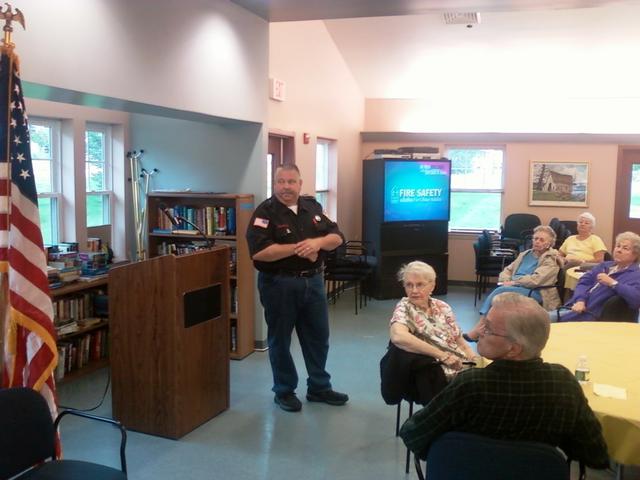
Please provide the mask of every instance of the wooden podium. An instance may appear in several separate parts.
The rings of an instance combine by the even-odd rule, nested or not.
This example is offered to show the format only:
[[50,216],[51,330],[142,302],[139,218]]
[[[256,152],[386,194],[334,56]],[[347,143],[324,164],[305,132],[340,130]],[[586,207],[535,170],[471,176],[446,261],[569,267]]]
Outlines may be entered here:
[[230,249],[225,246],[180,256],[167,255],[111,269],[109,276],[110,353],[112,382],[113,416],[129,429],[175,439],[181,437],[229,407],[229,271]]

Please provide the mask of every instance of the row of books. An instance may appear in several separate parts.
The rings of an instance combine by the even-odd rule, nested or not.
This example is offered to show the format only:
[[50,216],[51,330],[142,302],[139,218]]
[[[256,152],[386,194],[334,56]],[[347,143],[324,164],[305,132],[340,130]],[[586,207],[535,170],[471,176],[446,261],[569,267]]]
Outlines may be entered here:
[[231,299],[230,310],[232,314],[234,314],[238,312],[238,290],[237,285],[233,284],[231,286]]
[[158,208],[158,228],[154,229],[154,232],[158,232],[171,233],[177,230],[187,232],[197,230],[187,222],[180,220],[181,217],[196,225],[207,235],[236,235],[236,228],[235,207],[216,207],[212,206],[200,207],[178,205],[167,209],[172,216],[178,220],[179,224],[175,227],[164,213],[163,209]]
[[157,255],[165,255],[169,254],[180,255],[186,254],[193,253],[199,250],[205,249],[208,247],[204,241],[192,241],[184,243],[166,242],[160,242],[157,246]]
[[48,282],[50,289],[58,288],[66,284],[77,280],[80,278],[82,271],[80,266],[75,266],[59,268],[48,264],[47,271]]
[[77,295],[54,299],[53,303],[54,325],[64,324],[69,321],[77,321],[85,318],[97,316],[94,306],[96,295],[103,295],[102,290],[83,293]]
[[237,351],[237,323],[236,319],[232,319],[231,321],[230,328],[230,349],[233,353]]
[[66,374],[82,367],[92,361],[96,361],[108,356],[108,333],[106,329],[100,329],[79,337],[75,338],[71,341],[58,342],[58,364],[55,371],[55,377],[57,381],[62,380]]
[[106,319],[99,317],[88,317],[78,320],[72,320],[72,319],[61,322],[54,325],[58,338],[61,338],[76,332],[82,329],[84,329],[100,323],[106,320]]

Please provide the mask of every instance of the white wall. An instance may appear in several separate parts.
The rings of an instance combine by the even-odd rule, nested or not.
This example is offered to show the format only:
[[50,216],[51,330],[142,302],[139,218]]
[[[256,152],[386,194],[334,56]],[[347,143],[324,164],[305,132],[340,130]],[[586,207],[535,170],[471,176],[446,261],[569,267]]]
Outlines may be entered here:
[[23,80],[73,90],[224,117],[263,122],[266,116],[268,25],[264,20],[225,0],[212,1],[200,0],[66,0],[57,1],[17,0],[12,4],[25,14],[28,31],[17,27],[13,36],[17,52],[21,58]]
[[[334,176],[337,195],[337,221],[348,239],[361,238],[361,209],[355,207],[361,205],[362,189],[362,171],[360,159],[360,133],[364,124],[364,98],[350,71],[321,21],[274,23],[270,25],[269,75],[286,82],[286,98],[285,102],[269,101],[268,129],[295,132],[295,157],[303,178],[303,192],[313,194],[315,190],[315,142],[318,136],[337,141],[338,157],[337,171]],[[310,133],[310,144],[303,144],[302,133]]]

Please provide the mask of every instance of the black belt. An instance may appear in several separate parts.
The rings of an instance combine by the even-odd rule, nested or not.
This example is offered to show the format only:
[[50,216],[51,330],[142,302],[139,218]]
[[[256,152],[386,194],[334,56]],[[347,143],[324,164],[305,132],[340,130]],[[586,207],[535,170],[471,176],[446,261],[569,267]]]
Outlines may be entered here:
[[270,273],[276,275],[295,277],[307,278],[312,277],[323,272],[323,267],[318,267],[318,268],[306,270],[298,271],[279,270],[267,272],[265,273]]

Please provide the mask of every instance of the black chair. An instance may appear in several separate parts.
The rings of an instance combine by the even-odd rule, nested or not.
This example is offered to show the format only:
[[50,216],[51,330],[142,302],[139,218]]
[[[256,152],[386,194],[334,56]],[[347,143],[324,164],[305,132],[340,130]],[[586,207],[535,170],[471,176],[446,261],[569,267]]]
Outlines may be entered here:
[[555,249],[559,249],[562,244],[564,240],[563,236],[565,231],[567,231],[564,226],[556,216],[549,221],[549,227],[553,229],[556,236],[556,241],[554,247]]
[[551,285],[535,287],[530,289],[528,295],[530,297],[532,296],[533,292],[551,288],[556,288],[561,302],[563,302],[565,291],[565,283],[566,269],[560,268],[557,275],[556,282]]
[[369,242],[352,240],[346,242],[327,254],[324,276],[328,298],[335,302],[339,295],[344,292],[347,286],[354,286],[355,314],[358,315],[358,307],[366,306],[367,298],[363,292],[362,285],[373,272],[377,262],[376,258],[371,250]]
[[474,307],[487,289],[491,278],[498,277],[501,271],[516,258],[517,252],[507,248],[502,248],[500,242],[492,239],[489,232],[485,230],[473,245],[475,256],[475,265],[476,275],[474,301]]
[[504,224],[501,229],[500,236],[502,243],[516,250],[523,250],[527,238],[531,236],[535,227],[541,225],[541,222],[538,216],[531,214],[523,213],[509,214],[505,219]]
[[639,309],[632,309],[622,297],[618,295],[614,295],[605,302],[599,321],[618,322],[624,322],[637,323],[639,320]]
[[570,233],[570,235],[575,235],[578,233],[577,228],[577,221],[573,220],[564,220],[560,221],[567,229]]
[[[390,341],[387,350],[380,362],[381,394],[386,404],[397,405],[395,433],[396,438],[399,434],[402,402],[407,401],[409,408],[408,418],[412,416],[414,403],[425,405],[436,395],[446,387],[447,380],[439,361],[429,356],[408,352],[398,348]],[[407,449],[405,467],[405,472],[409,473],[411,451]]]
[[574,234],[562,223],[561,222],[558,226],[558,230],[556,233],[556,243],[557,247],[555,248],[560,248],[567,238]]
[[[426,462],[426,479],[432,480],[472,479],[477,480],[570,480],[570,462],[560,450],[550,445],[538,442],[498,440],[474,434],[458,432],[447,432],[434,441],[429,450]],[[416,455],[415,460],[416,472],[420,480],[424,480],[421,463]],[[584,466],[580,465],[581,478],[584,478]]]
[[[615,322],[621,322],[636,323],[640,321],[639,315],[640,311],[637,309],[632,309],[622,297],[618,295],[614,295],[605,301],[603,308],[599,316],[597,317],[587,309],[587,313],[591,313],[592,321]],[[562,306],[556,310],[557,318],[559,321],[560,317],[560,312],[569,308],[569,307]]]
[[[28,388],[10,388],[0,390],[0,474],[0,478],[61,480],[80,479],[103,480],[122,480],[127,478],[125,453],[126,439],[126,430],[118,421],[73,410],[65,410],[60,413],[54,423],[47,403],[40,393]],[[84,461],[70,460],[61,460],[56,458],[55,441],[59,423],[66,415],[71,415],[104,422],[115,426],[120,429],[121,437],[120,450],[121,470]]]

